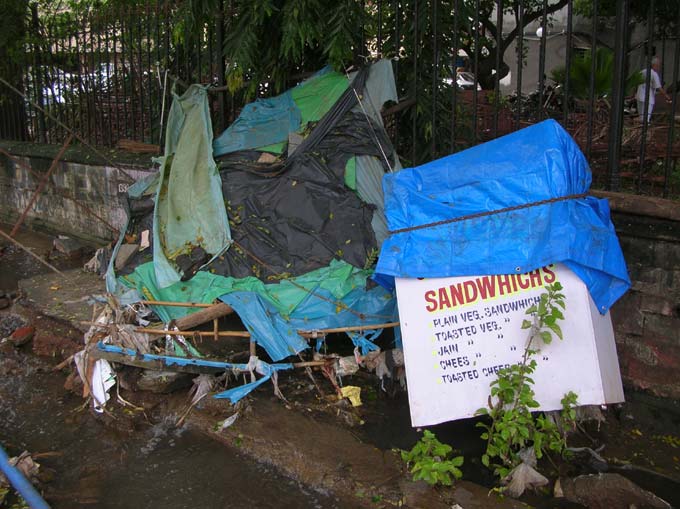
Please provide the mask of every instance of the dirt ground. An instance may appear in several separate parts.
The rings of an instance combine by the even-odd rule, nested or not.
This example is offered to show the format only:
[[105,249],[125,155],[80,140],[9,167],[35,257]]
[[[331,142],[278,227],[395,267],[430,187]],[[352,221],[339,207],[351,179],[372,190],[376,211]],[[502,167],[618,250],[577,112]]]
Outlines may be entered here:
[[[407,399],[401,390],[389,397],[374,376],[364,373],[344,378],[344,384],[362,387],[363,406],[354,408],[345,400],[338,401],[328,380],[316,371],[312,381],[304,372],[282,373],[278,384],[286,400],[275,398],[268,383],[234,407],[223,400],[208,399],[187,414],[186,420],[192,427],[258,461],[274,466],[286,475],[306,485],[340,496],[348,507],[451,507],[456,502],[466,509],[477,507],[549,507],[582,507],[552,498],[550,489],[526,495],[519,501],[488,496],[495,479],[477,462],[483,447],[472,419],[438,426],[432,429],[442,441],[450,443],[465,455],[464,478],[454,489],[431,489],[423,484],[410,482],[395,449],[411,447],[421,435],[410,427]],[[606,468],[580,456],[569,461],[543,462],[542,471],[553,481],[559,476],[571,476],[603,470],[620,473],[675,505],[680,504],[680,408],[677,402],[657,399],[645,394],[628,392],[627,403],[602,411],[603,422],[587,422],[569,438],[569,446],[595,449],[607,462]],[[138,410],[113,402],[107,407],[109,412],[98,419],[104,424],[132,434],[153,417],[165,414],[184,415],[189,406],[186,388],[168,395],[122,389],[119,394]],[[37,328],[32,342],[20,348],[17,354],[43,356],[54,366],[82,347],[82,332],[67,322],[44,316],[29,305],[16,304],[12,311],[21,314]],[[68,375],[65,389],[80,394],[83,388],[69,364],[55,380]],[[224,430],[217,429],[219,424],[237,411],[239,416],[234,425]],[[3,376],[12,376],[12,362],[3,362]],[[125,368],[121,382],[139,372],[134,368]]]
[[[187,387],[166,395],[134,390],[141,369],[125,367],[118,372],[121,398],[130,405],[111,400],[104,415],[98,415],[91,425],[114,429],[132,437],[172,417],[171,428],[184,415],[184,423],[256,462],[267,464],[305,486],[335,496],[340,501],[336,507],[451,507],[458,503],[462,508],[583,507],[551,497],[553,484],[558,477],[605,471],[620,473],[675,505],[680,507],[680,405],[677,401],[661,400],[642,393],[627,392],[626,403],[603,410],[600,421],[585,422],[569,439],[569,446],[597,451],[604,463],[579,453],[567,462],[558,458],[543,461],[538,467],[551,481],[546,489],[524,495],[520,501],[488,495],[498,481],[479,463],[484,446],[473,418],[430,427],[440,440],[450,444],[464,456],[463,477],[453,488],[433,489],[422,483],[411,482],[398,455],[398,449],[410,449],[423,434],[411,426],[405,390],[382,383],[372,374],[362,371],[343,379],[343,384],[361,387],[362,406],[354,407],[346,400],[338,400],[333,385],[316,369],[311,378],[303,370],[279,373],[279,387],[285,399],[274,397],[271,383],[266,383],[234,407],[225,400],[206,398],[190,412]],[[24,295],[10,310],[0,311],[0,317],[12,311],[21,315],[36,328],[33,341],[17,349],[5,343],[0,352],[0,376],[7,377],[26,375],[26,360],[35,356],[40,367],[27,376],[55,377],[52,398],[81,400],[82,385],[70,362],[59,372],[51,374],[50,369],[83,347],[83,321],[92,320],[92,307],[88,297],[103,292],[102,279],[75,269],[67,273],[73,284],[61,282],[58,275],[48,275],[15,249],[6,247],[2,259],[15,269],[0,271],[1,290],[20,287]],[[198,346],[206,355],[218,358],[248,349],[245,343],[226,338],[218,343],[206,339]],[[327,341],[331,350],[345,355],[352,351],[344,337]],[[37,242],[33,247],[46,256],[51,243],[29,236],[23,240]],[[222,329],[233,330],[242,326],[237,317],[223,319]],[[84,260],[55,260],[61,270],[76,267]],[[236,412],[240,414],[232,426],[220,430],[220,424]],[[191,376],[186,376],[183,386],[191,385]]]

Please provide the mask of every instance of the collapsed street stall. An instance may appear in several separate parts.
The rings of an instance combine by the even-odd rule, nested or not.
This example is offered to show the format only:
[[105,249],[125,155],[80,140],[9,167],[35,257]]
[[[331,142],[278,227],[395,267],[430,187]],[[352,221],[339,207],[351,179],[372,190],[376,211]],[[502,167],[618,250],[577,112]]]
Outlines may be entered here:
[[[126,359],[156,363],[156,367],[204,372],[251,372],[251,383],[220,392],[214,397],[235,401],[271,378],[276,385],[276,371],[292,369],[294,364],[282,361],[310,347],[310,338],[318,351],[327,331],[345,330],[358,351],[344,361],[354,367],[341,368],[337,357],[310,362],[336,370],[357,369],[363,355],[378,356],[379,350],[373,341],[385,327],[394,327],[397,321],[395,294],[369,280],[380,246],[387,234],[383,211],[381,182],[383,174],[400,169],[399,160],[385,133],[380,113],[383,103],[397,100],[390,62],[381,61],[347,76],[326,68],[281,96],[257,101],[245,107],[237,121],[213,142],[205,87],[194,85],[181,95],[175,95],[168,122],[165,155],[159,159],[160,171],[150,182],[139,182],[130,188],[130,220],[113,251],[106,275],[111,304],[86,336],[86,349],[75,358],[82,376],[91,386],[97,409],[104,405],[116,375],[106,358],[126,363]],[[233,335],[248,337],[252,346],[249,363],[232,363],[203,358],[186,330],[232,312],[237,312],[248,332],[206,331],[195,334],[217,337]],[[147,304],[164,324],[159,328],[150,328]],[[255,357],[255,344],[263,348],[273,363]]]

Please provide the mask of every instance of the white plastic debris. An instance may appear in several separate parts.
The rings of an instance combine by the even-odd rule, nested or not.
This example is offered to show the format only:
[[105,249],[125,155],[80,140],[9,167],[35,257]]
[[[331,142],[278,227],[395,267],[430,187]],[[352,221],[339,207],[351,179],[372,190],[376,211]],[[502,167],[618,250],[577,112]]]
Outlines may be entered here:
[[534,469],[537,463],[534,449],[532,447],[518,452],[522,462],[509,473],[501,482],[505,487],[502,492],[516,499],[523,494],[526,489],[534,489],[548,484],[548,479]]
[[229,427],[234,424],[234,423],[237,419],[239,415],[238,411],[228,418],[224,420],[220,427],[220,430],[223,430]]
[[[91,376],[89,379],[89,389],[94,402],[94,410],[99,413],[102,413],[106,404],[110,397],[108,392],[115,383],[115,373],[107,360],[99,359],[94,363]],[[83,381],[87,379],[87,370],[84,350],[75,354],[74,358],[79,375]]]

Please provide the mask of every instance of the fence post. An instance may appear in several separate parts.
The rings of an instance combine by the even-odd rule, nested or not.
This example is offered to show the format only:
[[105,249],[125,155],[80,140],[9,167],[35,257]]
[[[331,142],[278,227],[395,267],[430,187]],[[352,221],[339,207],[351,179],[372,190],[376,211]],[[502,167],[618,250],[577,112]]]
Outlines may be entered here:
[[[32,46],[34,60],[33,79],[33,83],[38,104],[42,107],[47,107],[43,96],[42,63],[41,59],[42,49],[36,41]],[[40,36],[39,27],[38,6],[36,2],[30,5],[33,34],[37,41],[43,41]],[[38,141],[42,143],[46,143],[46,134],[47,128],[44,113],[41,111],[37,111],[38,123]]]
[[625,92],[627,49],[627,39],[626,34],[629,16],[629,0],[616,0],[616,28],[614,52],[614,72],[612,90],[612,99],[610,120],[607,168],[608,176],[608,190],[617,191],[619,187],[619,180],[623,119],[623,104]]
[[[226,68],[224,54],[224,22],[225,24],[224,12],[225,6],[223,1],[219,1],[219,11],[217,15],[216,40],[217,50],[217,79],[219,88],[225,85]],[[217,132],[220,133],[226,128],[225,111],[226,107],[225,96],[225,92],[221,90],[218,94],[218,112],[217,119],[218,127]]]

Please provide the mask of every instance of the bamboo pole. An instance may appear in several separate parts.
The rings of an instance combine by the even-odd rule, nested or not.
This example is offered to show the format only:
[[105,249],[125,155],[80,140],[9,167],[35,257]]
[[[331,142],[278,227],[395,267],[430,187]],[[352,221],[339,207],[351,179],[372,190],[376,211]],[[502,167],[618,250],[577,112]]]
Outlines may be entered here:
[[65,274],[55,267],[34,253],[29,249],[25,246],[6,233],[0,229],[0,235],[16,245],[44,265],[48,267],[55,272],[65,278],[68,278]]
[[[120,352],[110,352],[97,349],[93,349],[90,354],[92,360],[99,359],[104,359],[126,365],[146,369],[165,371],[181,372],[197,374],[206,373],[217,373],[224,372],[226,369],[222,367],[180,363],[176,363],[169,364],[162,359],[145,360]],[[299,369],[313,367],[320,367],[334,362],[333,358],[321,361],[312,361],[293,363],[294,368]],[[216,360],[214,359],[201,359],[204,360]],[[170,361],[174,357],[168,357]],[[180,359],[186,360],[184,357]]]
[[381,329],[386,328],[393,328],[399,326],[401,322],[390,322],[386,323],[355,326],[340,327],[336,328],[321,329],[317,331],[298,331],[299,334],[308,337],[314,337],[315,332],[323,335],[333,333],[346,332]]
[[146,300],[142,300],[138,302],[146,305],[152,305],[174,307],[186,307],[209,308],[215,304],[203,303],[199,303],[187,302],[187,303],[167,301]]
[[[147,328],[140,327],[135,329],[136,332],[145,333],[155,335],[176,335],[191,336],[197,334],[203,337],[215,336],[217,332],[217,337],[239,337],[250,338],[251,334],[247,331],[215,331],[196,331]],[[353,326],[324,329],[313,331],[306,331],[300,330],[296,332],[301,336],[307,338],[314,338],[332,333],[347,332],[398,327],[400,322],[383,323],[371,325]],[[110,324],[104,324],[86,321],[79,322],[84,325],[99,326],[106,329]]]
[[[149,328],[138,328],[134,331],[155,335],[173,335],[192,336],[197,334],[202,337],[208,337],[215,336],[215,331],[185,331]],[[246,331],[217,331],[218,337],[239,337],[250,338],[251,334]]]
[[216,304],[212,305],[194,313],[185,316],[175,320],[175,324],[178,329],[184,330],[188,330],[205,323],[229,314],[233,313],[234,311],[231,307],[221,302]]

